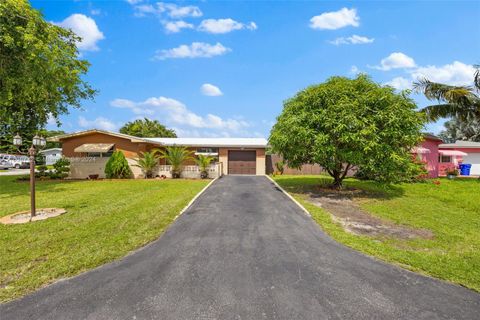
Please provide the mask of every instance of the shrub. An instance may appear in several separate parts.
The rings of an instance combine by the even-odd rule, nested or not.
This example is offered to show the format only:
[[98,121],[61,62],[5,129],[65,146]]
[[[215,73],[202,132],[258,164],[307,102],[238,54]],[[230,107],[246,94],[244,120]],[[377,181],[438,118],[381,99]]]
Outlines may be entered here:
[[62,179],[67,177],[70,171],[70,162],[66,157],[62,157],[53,164],[54,172],[49,174],[49,175],[51,179]]
[[140,167],[144,174],[145,179],[146,178],[152,178],[154,169],[157,167],[159,158],[156,154],[155,152],[142,152],[140,158],[136,159],[135,158],[136,164],[133,166]]
[[198,157],[195,161],[199,167],[200,171],[200,176],[203,180],[204,179],[208,178],[208,168],[213,160],[213,158],[208,156],[202,155],[198,155]]
[[132,177],[132,172],[124,155],[121,151],[115,151],[111,156],[107,162],[105,168],[105,173],[107,178],[112,179],[123,179]]
[[281,176],[282,174],[283,176],[284,171],[284,167],[285,165],[283,161],[283,160],[276,162],[275,165],[277,169]]

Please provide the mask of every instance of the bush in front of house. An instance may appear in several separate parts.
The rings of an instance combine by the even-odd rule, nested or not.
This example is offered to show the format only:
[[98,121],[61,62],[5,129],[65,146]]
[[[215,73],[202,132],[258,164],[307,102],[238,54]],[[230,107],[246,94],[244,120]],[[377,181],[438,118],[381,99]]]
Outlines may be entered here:
[[195,160],[195,161],[198,166],[200,171],[200,175],[201,179],[205,179],[208,178],[208,169],[210,165],[214,158],[209,156],[202,155],[198,155],[198,156]]
[[63,179],[67,177],[70,171],[70,160],[65,157],[62,157],[53,164],[53,168],[54,168],[53,172],[50,173],[50,178],[53,179]]
[[[70,161],[66,157],[62,157],[53,164],[53,170],[49,170],[48,171],[49,167],[45,165],[39,165],[36,167],[35,178],[42,180],[59,179],[63,179],[67,177],[70,171]],[[29,174],[24,176],[17,177],[17,181],[28,181],[30,178]]]
[[108,179],[124,179],[132,177],[132,172],[124,155],[121,151],[114,151],[111,156],[107,162],[105,168],[105,174]]
[[140,154],[141,156],[137,159],[135,159],[136,163],[134,166],[139,167],[142,171],[144,173],[144,177],[147,178],[151,178],[153,177],[153,173],[155,169],[158,165],[159,160],[159,156],[154,152],[141,152]]

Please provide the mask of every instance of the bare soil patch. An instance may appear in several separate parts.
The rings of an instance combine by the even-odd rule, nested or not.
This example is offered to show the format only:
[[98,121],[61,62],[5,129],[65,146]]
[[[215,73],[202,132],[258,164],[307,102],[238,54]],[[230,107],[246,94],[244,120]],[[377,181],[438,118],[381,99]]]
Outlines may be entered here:
[[32,218],[30,214],[30,210],[26,211],[19,212],[9,215],[0,218],[0,223],[5,224],[19,224],[31,222],[35,221],[44,220],[62,215],[62,214],[66,213],[66,210],[62,208],[42,208],[36,210],[36,215]]
[[365,235],[380,238],[387,238],[408,239],[419,238],[432,239],[434,236],[431,231],[424,229],[417,229],[396,224],[373,216],[361,209],[358,203],[359,199],[364,198],[368,198],[368,194],[364,191],[356,189],[350,189],[338,191],[326,188],[320,188],[312,192],[308,192],[308,199],[311,203],[324,209],[331,214],[332,218],[343,226],[346,231],[360,235]]

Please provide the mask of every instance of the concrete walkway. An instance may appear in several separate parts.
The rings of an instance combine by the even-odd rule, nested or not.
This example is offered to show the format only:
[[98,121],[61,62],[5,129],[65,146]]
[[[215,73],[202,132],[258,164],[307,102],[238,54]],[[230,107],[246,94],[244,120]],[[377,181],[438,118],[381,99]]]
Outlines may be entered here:
[[58,282],[22,299],[0,306],[0,319],[265,319],[478,319],[480,312],[480,295],[470,290],[410,272],[365,256],[337,243],[324,234],[319,227],[265,177],[245,176],[226,176],[214,183],[166,232],[159,240],[117,262],[109,264],[71,279]]

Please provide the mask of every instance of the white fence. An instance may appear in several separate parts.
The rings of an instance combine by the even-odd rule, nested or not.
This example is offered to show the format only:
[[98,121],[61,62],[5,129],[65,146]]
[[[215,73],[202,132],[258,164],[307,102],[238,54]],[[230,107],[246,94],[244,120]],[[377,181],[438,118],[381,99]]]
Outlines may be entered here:
[[[194,165],[190,165],[188,166],[182,166],[181,178],[200,178],[200,170],[198,166]],[[172,167],[169,165],[159,165],[154,172],[154,176],[165,176],[171,179],[171,175]],[[221,163],[217,163],[209,166],[207,170],[209,178],[216,178],[222,175]]]

